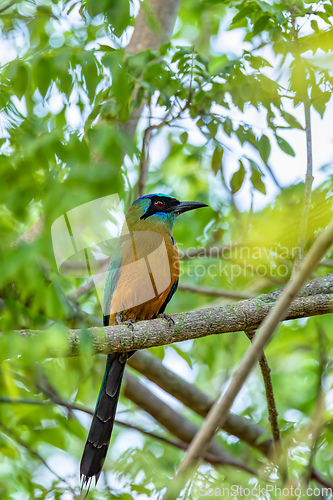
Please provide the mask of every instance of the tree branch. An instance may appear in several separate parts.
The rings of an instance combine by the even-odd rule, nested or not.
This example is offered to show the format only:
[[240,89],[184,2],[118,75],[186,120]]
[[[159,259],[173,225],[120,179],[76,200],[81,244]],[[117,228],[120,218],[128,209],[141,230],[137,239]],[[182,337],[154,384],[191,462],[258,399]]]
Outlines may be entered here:
[[[190,443],[198,430],[197,426],[186,419],[167,404],[157,397],[136,378],[128,372],[125,372],[124,381],[124,395],[133,402],[149,413],[156,420],[175,436],[185,443]],[[239,460],[235,458],[229,453],[221,448],[216,442],[212,442],[207,449],[208,456],[213,456],[217,457],[219,463],[223,463],[246,471],[253,475],[257,475],[255,471]],[[205,452],[207,461],[211,461],[207,456]]]
[[329,488],[331,491],[332,493],[333,489],[333,483],[328,481],[320,476],[316,469],[312,468],[311,471],[310,479],[312,479],[320,484],[326,488]]
[[[212,398],[200,390],[194,385],[189,383],[175,373],[164,366],[158,358],[147,351],[137,351],[135,355],[128,360],[128,364],[162,389],[180,401],[186,406],[201,416],[205,417],[215,402]],[[237,437],[260,451],[267,456],[271,453],[272,439],[261,440],[262,436],[265,434],[266,430],[235,414],[230,412],[223,428],[223,430]]]
[[[176,441],[170,439],[132,424],[116,419],[115,424],[125,428],[137,431],[147,436],[183,450],[187,450],[189,441],[183,441],[182,438],[192,431],[193,427],[188,421],[172,409],[170,418],[170,408],[134,377],[125,375],[127,377],[126,382],[125,396],[134,403],[141,402],[139,406],[153,417],[159,423],[168,429],[170,433],[182,440]],[[66,401],[60,397],[54,395],[43,387],[38,386],[41,390],[50,400],[31,399],[21,398],[0,397],[0,404],[15,404],[45,406],[58,405],[63,407],[70,411],[80,411],[92,416],[95,413],[87,407]],[[255,471],[246,467],[242,462],[238,462],[224,452],[219,455],[212,453],[207,453],[203,458],[208,462],[212,464],[230,464],[241,468],[255,475]],[[159,413],[156,412],[156,408],[160,409]],[[258,428],[263,432],[265,430]]]
[[[148,49],[157,50],[160,44],[167,42],[170,39],[179,8],[180,0],[151,0],[141,4],[140,10],[135,22],[135,29],[132,37],[126,48],[127,53],[137,53]],[[145,104],[143,101],[139,107],[135,109],[129,119],[122,128],[129,137],[133,137],[140,117]]]
[[[61,399],[56,400],[54,397],[48,401],[35,399],[25,399],[23,398],[15,399],[8,397],[0,397],[0,404],[12,404],[33,405],[42,406],[59,405],[71,411],[80,411],[93,416],[94,412],[86,407],[65,401]],[[152,438],[163,442],[168,445],[176,447],[183,450],[187,450],[188,444],[181,441],[175,441],[153,432],[148,431],[135,425],[116,419],[115,420],[115,424],[128,429],[137,431]],[[210,463],[215,464],[226,463],[221,461],[221,457],[212,454],[207,454],[204,458]],[[145,411],[148,411],[146,407]]]
[[[221,306],[172,315],[176,325],[170,328],[164,319],[141,321],[135,324],[134,330],[122,325],[103,327],[95,327],[87,329],[90,333],[95,352],[105,354],[113,352],[123,352],[133,350],[138,350],[218,334],[257,329],[260,324],[271,310],[284,290],[280,289],[257,298]],[[287,320],[331,313],[333,308],[333,273],[325,277],[312,280],[308,282],[298,296],[290,305],[283,319]],[[55,357],[77,355],[80,341],[81,329],[71,329],[67,331],[68,343],[67,349],[55,349],[49,355]],[[24,337],[35,337],[39,335],[45,335],[45,331],[31,330],[19,330],[18,333]]]
[[[254,298],[258,295],[248,292],[244,292],[228,290],[224,290],[216,288],[208,287],[201,287],[195,286],[188,284],[179,283],[178,290],[187,291],[211,296],[222,297],[230,299],[245,299]],[[100,269],[100,274],[95,276],[94,281],[92,278],[68,294],[67,297],[71,299],[77,299],[81,296],[90,291],[95,285],[99,278],[102,279],[103,274],[101,273],[106,272],[109,262],[108,258],[107,266]]]
[[0,8],[0,14],[1,14],[8,9],[17,3],[17,0],[12,0],[8,1],[9,2],[3,4]]

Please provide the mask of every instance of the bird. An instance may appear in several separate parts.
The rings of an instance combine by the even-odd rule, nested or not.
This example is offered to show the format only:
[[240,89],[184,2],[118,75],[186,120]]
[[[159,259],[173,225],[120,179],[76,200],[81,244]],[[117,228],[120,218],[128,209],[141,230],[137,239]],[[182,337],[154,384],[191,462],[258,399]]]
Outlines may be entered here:
[[[179,257],[177,245],[172,233],[175,222],[179,215],[191,210],[209,206],[204,203],[193,201],[181,201],[167,194],[157,193],[139,197],[132,205],[127,212],[117,247],[108,269],[104,291],[103,322],[104,326],[122,324],[126,324],[133,329],[135,322],[160,317],[167,319],[171,328],[173,321],[164,311],[177,289],[179,278]],[[96,485],[106,457],[111,437],[124,369],[127,361],[136,351],[111,353],[107,357],[106,368],[87,440],[82,456],[80,467],[81,486],[89,488],[94,477]]]

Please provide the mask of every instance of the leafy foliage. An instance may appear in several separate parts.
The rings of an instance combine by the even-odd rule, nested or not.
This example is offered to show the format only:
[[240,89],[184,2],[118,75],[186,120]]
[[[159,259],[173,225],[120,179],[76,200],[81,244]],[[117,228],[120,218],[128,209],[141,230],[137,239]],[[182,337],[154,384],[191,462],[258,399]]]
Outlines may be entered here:
[[[169,192],[182,199],[209,201],[211,209],[187,214],[174,231],[181,251],[191,247],[235,244],[218,259],[213,257],[182,260],[182,283],[262,294],[283,285],[290,276],[299,236],[304,183],[279,182],[279,166],[273,156],[299,159],[293,142],[296,131],[304,135],[303,102],[323,118],[332,100],[332,2],[233,0],[183,0],[171,43],[129,54],[124,47],[134,21],[135,4],[122,0],[50,1],[23,0],[0,5],[1,50],[0,97],[0,329],[4,332],[0,340],[0,498],[71,498],[78,494],[78,463],[89,423],[83,412],[52,403],[59,400],[94,408],[105,360],[93,356],[87,329],[102,315],[93,289],[74,300],[69,295],[86,281],[59,275],[51,246],[50,227],[55,219],[78,205],[117,192],[127,207],[136,196],[139,171],[145,152],[142,138],[148,125],[153,135],[150,142],[151,164],[145,192]],[[308,479],[310,467],[314,466],[327,481],[332,480],[332,320],[330,316],[284,323],[267,349],[285,448],[283,475],[300,484]],[[91,499],[111,494],[118,498],[160,498],[184,452],[154,438],[117,426],[112,448],[105,464],[105,483],[90,492]],[[156,355],[182,372],[204,392],[216,396],[227,381],[249,343],[244,334],[239,333],[153,350]],[[313,191],[306,237],[306,249],[331,218],[333,178],[328,164]],[[244,388],[234,411],[269,431],[263,383],[257,371]],[[194,481],[192,494],[198,496],[200,485],[213,488],[267,483],[230,467],[202,467]],[[64,345],[67,327],[83,328],[82,356],[73,359],[45,359],[51,347]],[[169,438],[173,437],[142,411],[122,397],[119,418]],[[217,442],[255,470],[264,458],[242,442],[221,432]],[[226,303],[224,299],[178,291],[168,310],[173,312]],[[16,240],[44,216],[42,235],[29,244]],[[49,333],[28,342],[10,332],[16,329],[45,329]],[[321,392],[327,404],[319,422],[315,422],[318,436],[313,436],[311,423]],[[128,126],[144,104],[150,108],[139,124],[136,138],[128,132]],[[224,51],[223,35],[239,35],[239,46]],[[201,419],[182,408],[188,418],[200,426]],[[269,479],[270,467],[266,461],[261,477]],[[316,275],[324,276],[330,269],[320,266]],[[149,19],[156,29],[160,20]],[[258,209],[255,200],[265,200]],[[244,210],[243,198],[251,208]]]

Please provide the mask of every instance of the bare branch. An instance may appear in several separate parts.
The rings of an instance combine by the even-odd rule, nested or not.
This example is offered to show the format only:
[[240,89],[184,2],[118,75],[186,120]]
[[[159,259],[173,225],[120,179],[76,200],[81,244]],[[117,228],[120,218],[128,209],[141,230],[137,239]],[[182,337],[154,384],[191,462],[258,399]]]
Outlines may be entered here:
[[[170,39],[181,0],[170,0],[166,1],[160,0],[149,0],[141,4],[141,8],[135,22],[135,29],[132,37],[126,48],[127,53],[135,53],[149,49],[157,50],[161,43],[167,42]],[[135,109],[127,122],[123,125],[123,130],[129,137],[133,137],[145,103],[143,101],[139,107]]]
[[[137,351],[135,355],[128,360],[128,364],[133,368],[138,371],[148,379],[156,384],[165,391],[180,401],[186,406],[201,416],[205,417],[215,402],[212,398],[200,390],[194,385],[189,383],[175,373],[164,366],[159,359],[154,356],[147,351]],[[262,436],[265,434],[266,430],[235,414],[230,412],[223,428],[223,430],[237,437],[260,451],[267,456],[270,454],[272,443],[271,439],[262,440]]]
[[311,470],[311,474],[310,478],[317,482],[326,488],[329,488],[331,491],[332,493],[333,489],[333,483],[330,482],[320,476],[316,469],[312,468]]
[[[275,453],[276,457],[278,457],[282,450],[282,444],[279,426],[278,421],[278,413],[276,405],[275,400],[272,382],[270,374],[271,370],[264,352],[259,359],[259,364],[263,379],[264,383],[267,402],[268,414],[268,418],[271,428],[273,438]],[[245,332],[248,338],[252,341],[255,335],[254,331],[250,332]]]
[[331,259],[323,259],[318,265],[318,266],[325,267],[333,268],[333,260]]
[[99,273],[94,276],[94,280],[93,278],[91,278],[86,282],[80,286],[76,289],[67,294],[68,299],[72,299],[76,300],[77,299],[94,288],[97,282],[101,280],[103,277],[105,272],[107,272],[109,266],[110,260],[110,258],[108,258],[102,261],[103,263],[99,269]]
[[17,0],[12,0],[8,1],[9,2],[3,4],[0,8],[0,14],[2,13],[17,3]]
[[135,22],[135,29],[132,37],[126,49],[129,52],[139,52],[150,48],[155,51],[161,44],[166,42],[170,39],[180,3],[180,0],[170,0],[166,2],[162,0],[149,0],[143,8],[141,8]]
[[143,136],[142,143],[141,155],[140,166],[140,170],[138,182],[138,197],[143,196],[147,179],[149,166],[149,145],[152,135],[152,131],[149,126],[145,131]]
[[[62,406],[72,411],[80,411],[88,414],[92,416],[94,412],[86,407],[58,399],[58,402],[54,399],[47,401],[43,400],[19,398],[21,399],[15,399],[7,397],[0,397],[0,403],[44,406],[57,405]],[[153,432],[148,431],[132,424],[116,419],[115,424],[125,428],[137,431],[147,436],[183,450],[187,450],[188,444],[181,441],[175,441]],[[211,454],[206,454],[205,458],[208,462],[216,464],[224,463],[226,462],[221,462],[221,457]]]
[[[198,430],[197,426],[186,419],[167,404],[157,397],[136,378],[127,372],[125,374],[124,395],[151,415],[170,432],[185,443],[190,443]],[[208,454],[218,458],[218,463],[222,463],[239,468],[248,472],[253,475],[256,475],[255,471],[239,460],[235,458],[229,453],[224,450],[216,443],[213,441],[207,449]],[[211,460],[206,456],[207,461]]]
[[312,141],[311,130],[311,118],[310,114],[311,110],[311,104],[309,98],[307,97],[304,102],[305,125],[306,139],[307,163],[304,194],[302,212],[300,224],[300,232],[296,256],[292,274],[294,275],[303,257],[306,240],[306,233],[307,229],[310,205],[312,185],[314,180],[313,175]]
[[179,283],[178,288],[180,290],[212,296],[222,297],[230,299],[245,299],[254,298],[258,295],[248,292],[241,292],[229,290],[225,290],[209,287],[203,287],[195,286],[187,284]]
[[46,217],[42,215],[29,230],[17,238],[15,242],[12,245],[13,248],[17,247],[21,242],[27,243],[31,243],[37,239],[42,233],[44,226],[45,218]]

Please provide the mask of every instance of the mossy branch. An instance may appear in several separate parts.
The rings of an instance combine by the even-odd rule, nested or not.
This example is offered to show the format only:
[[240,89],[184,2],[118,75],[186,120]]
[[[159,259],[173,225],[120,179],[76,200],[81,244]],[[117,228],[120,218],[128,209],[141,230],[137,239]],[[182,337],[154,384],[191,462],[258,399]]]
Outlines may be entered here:
[[[256,298],[222,306],[203,309],[172,315],[175,325],[169,328],[167,320],[161,319],[137,322],[133,330],[123,325],[119,326],[97,327],[86,329],[91,336],[95,353],[108,353],[144,349],[212,335],[256,329],[274,306],[283,289],[281,289]],[[333,274],[329,274],[325,277],[311,280],[303,287],[298,296],[291,304],[283,320],[309,317],[333,312]],[[78,354],[80,341],[82,333],[80,329],[67,330],[68,344],[66,351],[59,349],[49,353],[50,356],[74,356]],[[18,330],[19,334],[25,337],[33,337],[46,334],[47,331],[27,330]]]

